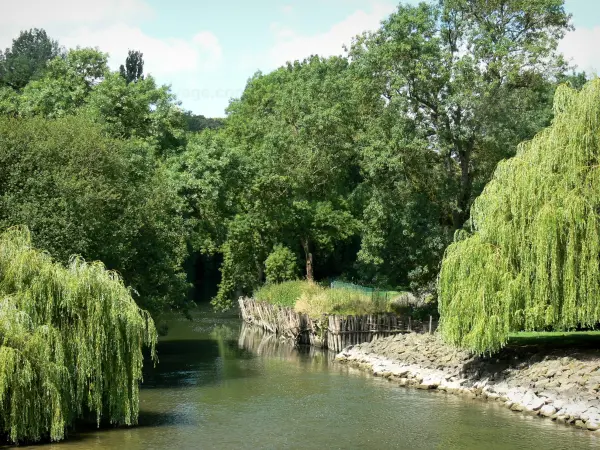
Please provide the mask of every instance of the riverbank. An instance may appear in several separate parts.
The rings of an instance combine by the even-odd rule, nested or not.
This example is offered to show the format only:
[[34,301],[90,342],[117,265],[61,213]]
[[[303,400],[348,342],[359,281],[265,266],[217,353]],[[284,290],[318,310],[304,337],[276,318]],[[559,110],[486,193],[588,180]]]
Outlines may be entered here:
[[331,314],[323,314],[318,318],[312,317],[308,314],[299,312],[292,308],[274,304],[249,298],[240,297],[238,301],[241,317],[245,323],[259,327],[269,332],[290,339],[297,344],[305,344],[338,352],[350,345],[354,345],[365,342],[369,342],[379,337],[385,337],[411,331],[432,333],[437,328],[437,321],[433,321],[431,317],[429,321],[412,320],[411,316],[400,316],[389,313],[350,316]]
[[420,389],[441,391],[451,394],[461,394],[501,403],[513,411],[542,417],[581,428],[600,436],[600,350],[592,348],[548,348],[543,345],[510,345],[491,357],[478,357],[444,344],[437,335],[422,335],[410,333],[375,340],[371,342],[348,347],[336,356],[336,360],[370,371],[373,375],[385,377],[401,386],[414,387]]

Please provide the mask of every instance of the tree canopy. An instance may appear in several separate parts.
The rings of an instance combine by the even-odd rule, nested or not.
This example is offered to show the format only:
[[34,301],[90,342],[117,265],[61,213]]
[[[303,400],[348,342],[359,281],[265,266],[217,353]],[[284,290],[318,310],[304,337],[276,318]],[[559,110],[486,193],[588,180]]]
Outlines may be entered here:
[[552,115],[551,103],[556,77],[567,69],[561,55],[556,52],[558,41],[569,28],[569,16],[565,13],[562,0],[547,0],[532,2],[517,0],[487,1],[445,0],[412,6],[401,4],[377,31],[365,34],[354,41],[350,53],[364,104],[373,104],[366,119],[368,123],[362,144],[363,169],[367,180],[364,235],[360,258],[375,275],[396,282],[435,278],[440,258],[451,234],[462,227],[469,215],[470,206],[491,176],[498,161],[514,155],[518,143],[531,137],[541,128],[548,125]]
[[26,86],[30,81],[40,77],[44,74],[47,64],[50,60],[63,55],[63,51],[57,42],[49,38],[44,29],[35,29],[21,32],[19,36],[13,40],[11,48],[7,48],[3,54],[0,50],[0,86],[7,86],[13,89],[19,90]]

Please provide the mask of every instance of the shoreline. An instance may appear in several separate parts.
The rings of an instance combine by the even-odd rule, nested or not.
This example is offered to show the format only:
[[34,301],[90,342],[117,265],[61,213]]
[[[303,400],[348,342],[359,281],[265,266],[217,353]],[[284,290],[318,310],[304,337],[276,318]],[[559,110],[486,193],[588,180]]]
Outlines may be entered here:
[[347,347],[335,356],[338,362],[345,363],[397,383],[401,387],[411,387],[424,390],[435,390],[457,395],[463,395],[487,401],[495,401],[513,411],[552,420],[556,422],[577,427],[600,438],[600,350],[567,348],[555,349],[538,346],[508,347],[492,357],[477,357],[444,344],[436,335],[420,335],[412,333],[374,340],[370,342]]

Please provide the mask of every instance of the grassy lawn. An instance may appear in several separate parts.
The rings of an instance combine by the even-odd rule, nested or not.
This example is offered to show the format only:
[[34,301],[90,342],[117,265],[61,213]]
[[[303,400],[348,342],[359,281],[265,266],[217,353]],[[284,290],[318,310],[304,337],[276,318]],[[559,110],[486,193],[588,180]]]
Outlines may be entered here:
[[514,345],[519,346],[530,345],[554,347],[571,347],[594,348],[600,348],[600,330],[593,331],[554,332],[524,332],[512,333],[509,338],[509,345]]

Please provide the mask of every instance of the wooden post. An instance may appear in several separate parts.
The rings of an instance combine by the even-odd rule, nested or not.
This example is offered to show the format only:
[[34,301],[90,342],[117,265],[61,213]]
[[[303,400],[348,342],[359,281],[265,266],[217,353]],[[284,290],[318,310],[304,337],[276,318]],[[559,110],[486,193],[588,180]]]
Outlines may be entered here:
[[432,334],[432,317],[430,314],[429,327],[429,334]]

